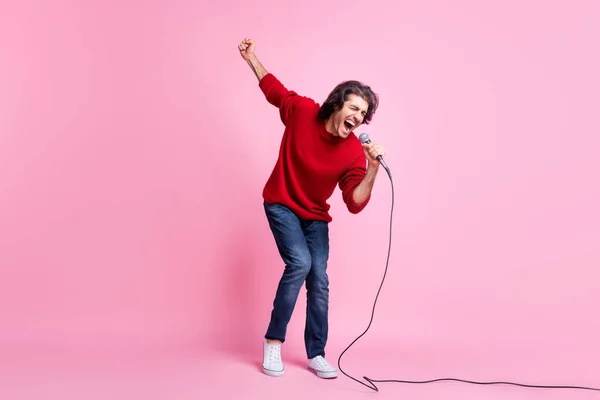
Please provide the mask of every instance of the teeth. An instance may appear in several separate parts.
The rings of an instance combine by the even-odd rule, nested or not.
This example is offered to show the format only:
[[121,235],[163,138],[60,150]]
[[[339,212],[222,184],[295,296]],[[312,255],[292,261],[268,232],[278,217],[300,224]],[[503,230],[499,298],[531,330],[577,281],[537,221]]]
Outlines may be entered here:
[[347,122],[352,126],[356,125],[355,124],[354,122],[350,120],[346,120],[346,122]]

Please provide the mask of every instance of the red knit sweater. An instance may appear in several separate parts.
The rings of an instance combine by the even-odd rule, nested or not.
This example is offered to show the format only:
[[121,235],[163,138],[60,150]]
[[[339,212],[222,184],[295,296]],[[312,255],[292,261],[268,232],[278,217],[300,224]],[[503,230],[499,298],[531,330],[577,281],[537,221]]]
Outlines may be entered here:
[[331,206],[327,203],[337,185],[339,185],[343,200],[351,213],[358,213],[365,207],[371,197],[359,205],[353,199],[354,188],[361,182],[366,173],[366,158],[363,152],[361,143],[353,133],[345,139],[333,136],[326,131],[324,121],[318,119],[319,104],[312,100],[287,89],[273,74],[268,74],[260,80],[259,85],[269,103],[278,107],[281,119],[285,127],[276,164],[263,190],[263,199],[269,204],[278,203],[289,207],[298,217],[308,220],[321,220],[330,222],[332,219],[328,212]]

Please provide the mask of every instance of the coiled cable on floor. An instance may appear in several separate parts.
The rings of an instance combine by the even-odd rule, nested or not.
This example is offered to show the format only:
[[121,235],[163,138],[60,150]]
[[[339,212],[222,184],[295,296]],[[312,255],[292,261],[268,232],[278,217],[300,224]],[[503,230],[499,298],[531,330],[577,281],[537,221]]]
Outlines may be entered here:
[[394,188],[391,173],[387,165],[382,164],[390,179],[392,196],[391,199],[391,206],[389,228],[389,241],[387,258],[384,273],[374,301],[369,323],[365,331],[352,341],[340,355],[338,359],[338,368],[344,375],[358,383],[378,392],[379,388],[375,384],[375,382],[380,383],[390,382],[416,384],[423,384],[444,381],[455,381],[479,385],[494,385],[498,384],[511,385],[532,388],[563,389],[577,389],[595,391],[600,391],[600,388],[580,386],[561,386],[539,385],[534,385],[500,381],[496,382],[482,382],[472,381],[454,378],[443,378],[421,381],[415,381],[388,379],[373,379],[366,376],[362,376],[366,383],[346,373],[341,366],[341,359],[348,349],[367,333],[373,322],[377,301],[381,292],[387,273],[391,251],[392,237],[392,227],[394,204]]

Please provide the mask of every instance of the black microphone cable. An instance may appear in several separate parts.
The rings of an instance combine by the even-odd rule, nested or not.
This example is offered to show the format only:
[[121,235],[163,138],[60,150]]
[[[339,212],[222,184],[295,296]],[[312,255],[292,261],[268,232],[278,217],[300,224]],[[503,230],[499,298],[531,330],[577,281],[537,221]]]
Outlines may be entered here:
[[386,264],[382,280],[376,295],[373,306],[369,323],[365,331],[352,341],[340,355],[338,359],[338,367],[341,372],[349,378],[377,392],[380,390],[374,383],[385,383],[390,382],[414,384],[423,384],[444,381],[455,381],[479,385],[494,385],[498,384],[511,385],[532,388],[563,389],[577,389],[593,391],[600,391],[600,388],[580,386],[561,386],[539,385],[524,384],[512,382],[481,382],[452,378],[441,378],[422,381],[414,381],[390,379],[373,379],[363,375],[363,379],[368,383],[361,381],[346,373],[341,366],[341,361],[342,357],[350,347],[366,334],[370,327],[373,321],[376,305],[386,277],[388,269],[391,250],[392,236],[392,226],[394,203],[394,191],[393,180],[389,169],[386,164],[381,163],[390,178],[392,196],[390,216],[389,233],[389,243]]

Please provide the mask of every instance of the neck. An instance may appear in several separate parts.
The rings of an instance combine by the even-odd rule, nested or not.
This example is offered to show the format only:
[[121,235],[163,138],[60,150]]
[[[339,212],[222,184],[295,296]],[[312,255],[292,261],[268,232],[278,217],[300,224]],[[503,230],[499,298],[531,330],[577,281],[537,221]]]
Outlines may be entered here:
[[325,122],[325,128],[327,132],[333,136],[338,136],[334,126],[333,122],[331,118],[328,118]]

